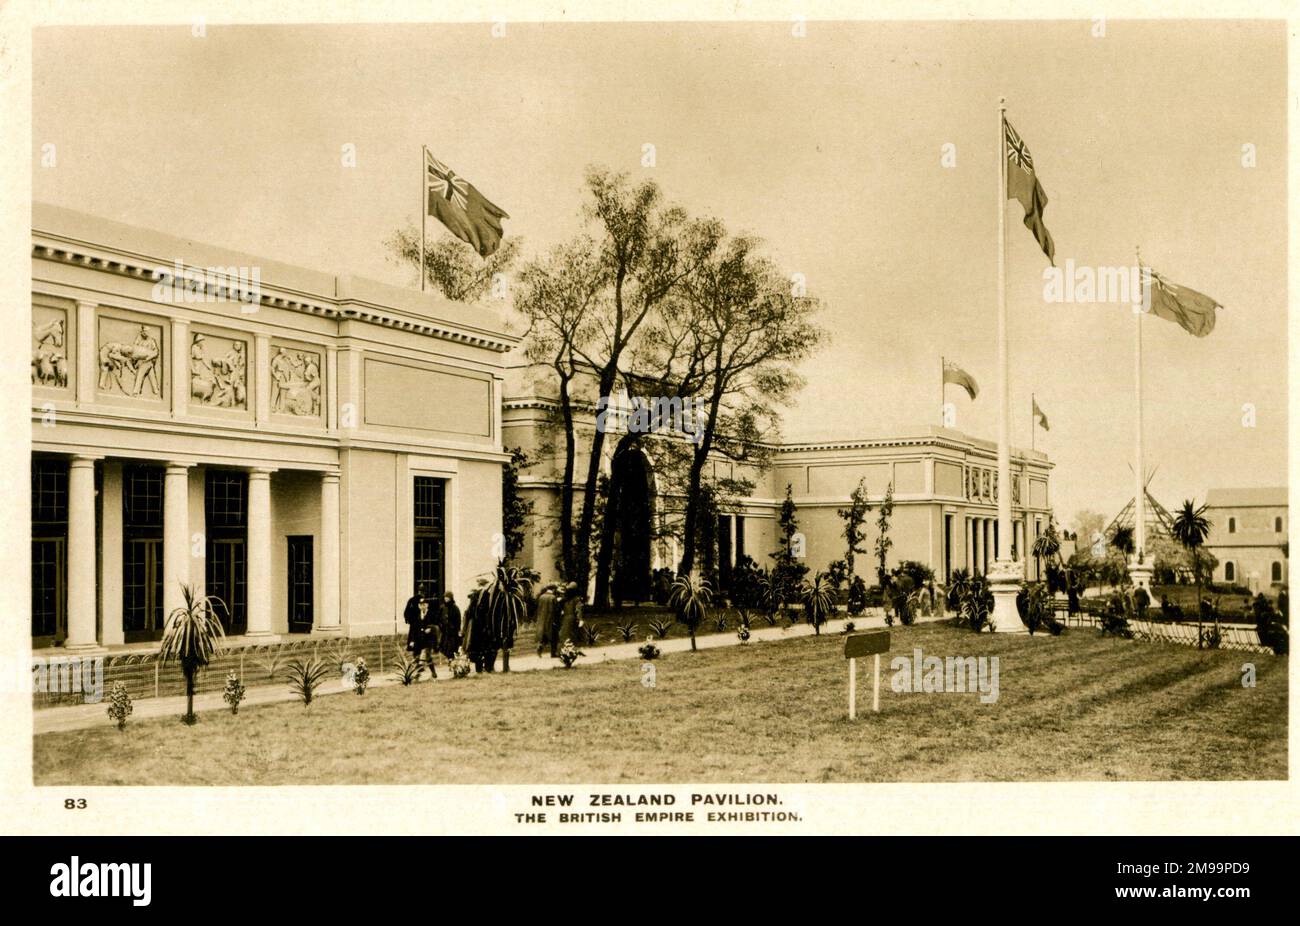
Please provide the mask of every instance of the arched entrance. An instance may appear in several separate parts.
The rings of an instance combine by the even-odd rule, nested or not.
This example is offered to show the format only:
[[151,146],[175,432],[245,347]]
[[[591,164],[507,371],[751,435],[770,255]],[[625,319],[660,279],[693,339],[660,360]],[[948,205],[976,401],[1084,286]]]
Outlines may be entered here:
[[610,482],[609,515],[614,518],[613,575],[611,594],[615,601],[643,601],[649,599],[651,584],[651,543],[653,508],[652,475],[648,459],[638,450],[629,450],[620,454],[612,461]]

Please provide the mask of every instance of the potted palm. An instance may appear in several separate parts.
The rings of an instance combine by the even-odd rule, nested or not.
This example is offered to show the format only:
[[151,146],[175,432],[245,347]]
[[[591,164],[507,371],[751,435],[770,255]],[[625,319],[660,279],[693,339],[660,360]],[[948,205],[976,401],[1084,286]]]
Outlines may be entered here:
[[688,627],[692,651],[696,651],[696,629],[707,615],[707,609],[711,602],[712,593],[707,580],[698,580],[689,574],[676,577],[672,585],[668,602],[669,607],[673,609],[678,621]]
[[525,571],[519,567],[507,567],[503,559],[497,566],[492,579],[482,593],[494,633],[502,648],[503,672],[509,672],[509,656],[520,620],[525,619],[527,615],[529,592],[532,583]]
[[192,726],[197,720],[193,710],[194,683],[197,672],[209,664],[224,638],[224,630],[216,614],[216,607],[225,607],[220,599],[212,596],[199,596],[192,585],[181,584],[183,603],[172,611],[167,620],[162,638],[159,657],[163,665],[174,661],[178,663],[185,677],[187,706],[181,722]]

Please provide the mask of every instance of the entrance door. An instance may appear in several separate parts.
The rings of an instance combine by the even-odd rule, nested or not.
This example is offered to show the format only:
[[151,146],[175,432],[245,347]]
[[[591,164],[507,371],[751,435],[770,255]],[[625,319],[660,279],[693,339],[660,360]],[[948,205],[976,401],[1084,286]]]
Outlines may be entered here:
[[122,615],[124,640],[128,643],[161,639],[167,615],[163,615],[163,522],[164,472],[160,467],[133,465],[124,468],[122,485],[123,531],[123,606]]
[[615,560],[612,592],[616,601],[644,601],[650,599],[651,533],[653,507],[650,495],[651,482],[648,462],[640,451],[627,451],[617,457],[612,464],[609,503],[605,517],[615,517]]
[[313,536],[288,536],[287,576],[288,586],[288,629],[290,633],[309,633],[313,625],[313,600],[314,578]]
[[206,576],[207,594],[220,600],[226,606],[216,608],[227,634],[243,634],[247,628],[246,589],[246,550],[244,539],[209,539]]
[[66,553],[68,518],[68,465],[65,459],[34,457],[31,466],[31,630],[33,647],[59,645],[66,639],[66,594],[67,588]]
[[47,538],[35,537],[32,541],[32,647],[59,645],[66,637],[66,542],[64,537]]
[[123,625],[124,641],[128,643],[161,639],[165,621],[162,606],[162,542],[154,539],[132,539],[124,542],[123,555]]

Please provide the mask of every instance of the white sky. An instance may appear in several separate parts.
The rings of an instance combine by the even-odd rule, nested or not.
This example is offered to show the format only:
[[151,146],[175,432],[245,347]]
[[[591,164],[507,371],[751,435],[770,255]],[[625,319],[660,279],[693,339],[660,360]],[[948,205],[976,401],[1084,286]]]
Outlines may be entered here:
[[[188,26],[38,30],[34,40],[33,162],[46,142],[57,144],[57,168],[34,167],[34,198],[290,263],[412,286],[415,274],[388,261],[381,242],[397,227],[418,221],[420,148],[423,143],[512,215],[505,228],[535,254],[577,230],[584,165],[595,162],[657,179],[673,201],[765,238],[774,257],[824,301],[833,343],[805,370],[810,383],[785,423],[788,438],[875,436],[938,419],[940,355],[959,361],[985,390],[974,405],[950,388],[961,429],[995,437],[996,97],[1007,95],[1010,118],[1031,148],[1050,202],[1045,219],[1057,243],[1057,264],[1126,265],[1140,242],[1145,259],[1171,279],[1212,295],[1225,305],[1214,334],[1200,341],[1158,318],[1146,321],[1147,465],[1160,465],[1152,489],[1168,508],[1211,487],[1286,483],[1286,40],[1284,26],[1221,21],[1196,24],[1108,22],[1104,39],[1082,21],[1040,24],[808,24],[806,38],[794,38],[789,24],[510,25],[500,39],[486,25],[219,27],[196,39]],[[1041,295],[1044,259],[1009,202],[1013,440],[1027,445],[1031,391],[1052,421],[1036,444],[1055,460],[1054,507],[1066,524],[1085,506],[1112,516],[1132,494],[1132,313],[1119,305],[1044,305]],[[645,142],[657,146],[657,167],[639,167]],[[1255,404],[1257,427],[1242,428],[1242,403]],[[357,145],[357,167],[340,165],[344,143]],[[944,143],[957,146],[956,168],[939,164]],[[1240,163],[1246,142],[1257,148],[1257,167]]]

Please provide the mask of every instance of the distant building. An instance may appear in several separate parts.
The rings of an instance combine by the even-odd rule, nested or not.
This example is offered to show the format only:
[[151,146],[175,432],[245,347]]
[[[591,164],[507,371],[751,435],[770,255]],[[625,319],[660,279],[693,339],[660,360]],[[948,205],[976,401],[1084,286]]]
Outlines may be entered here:
[[1288,490],[1284,487],[1274,488],[1234,488],[1212,489],[1207,493],[1205,514],[1212,526],[1204,547],[1219,560],[1214,575],[1214,582],[1245,586],[1255,592],[1288,583],[1288,558],[1283,546],[1288,538]]
[[[831,562],[844,557],[843,520],[837,516],[861,478],[873,507],[864,526],[866,554],[857,556],[856,570],[870,585],[876,582],[875,542],[880,501],[891,484],[895,506],[889,529],[888,567],[913,559],[932,568],[938,583],[945,583],[956,569],[985,574],[999,550],[997,443],[945,428],[925,425],[904,433],[827,442],[772,442],[769,466],[762,469],[720,458],[709,466],[714,479],[745,480],[754,487],[748,496],[735,499],[712,525],[719,578],[725,588],[731,571],[744,555],[767,567],[778,544],[778,515],[788,486],[798,510],[799,529],[804,538],[804,560],[811,572],[825,571]],[[652,570],[679,566],[683,493],[658,472],[656,459],[666,438],[655,436],[615,460],[613,450],[624,430],[616,427],[603,444],[601,472],[608,477],[609,509],[617,511],[611,593],[622,601],[644,600],[649,594]],[[557,577],[559,508],[564,442],[554,430],[555,403],[546,372],[533,366],[512,369],[503,410],[503,446],[523,448],[533,461],[520,478],[523,495],[534,504],[521,559],[549,581]],[[1043,452],[1012,447],[1012,555],[1027,562],[1027,578],[1040,579],[1044,567],[1027,553],[1050,522],[1049,476],[1053,465]],[[580,509],[594,426],[591,413],[584,411],[577,422],[574,517]],[[583,386],[585,403],[594,402],[589,386]]]

